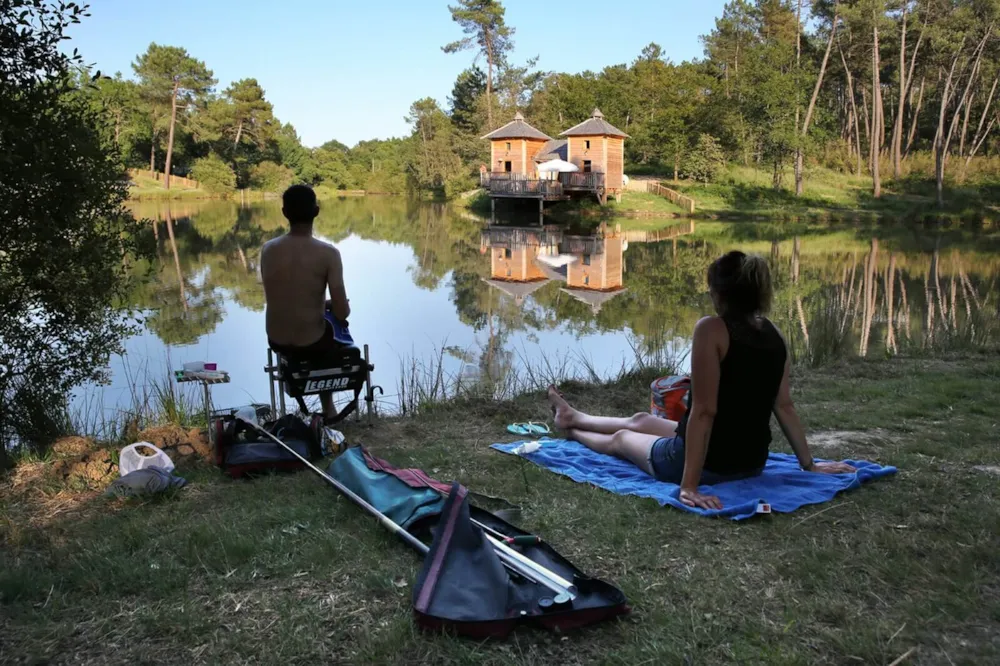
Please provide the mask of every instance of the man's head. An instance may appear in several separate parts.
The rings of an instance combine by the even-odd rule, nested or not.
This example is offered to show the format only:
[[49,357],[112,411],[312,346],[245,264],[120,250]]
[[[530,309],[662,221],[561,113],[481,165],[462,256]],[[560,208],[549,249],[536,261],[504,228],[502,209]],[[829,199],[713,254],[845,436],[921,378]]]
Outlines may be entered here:
[[302,184],[292,186],[285,190],[282,197],[283,203],[282,212],[291,225],[306,224],[311,224],[319,212],[316,195],[311,187]]

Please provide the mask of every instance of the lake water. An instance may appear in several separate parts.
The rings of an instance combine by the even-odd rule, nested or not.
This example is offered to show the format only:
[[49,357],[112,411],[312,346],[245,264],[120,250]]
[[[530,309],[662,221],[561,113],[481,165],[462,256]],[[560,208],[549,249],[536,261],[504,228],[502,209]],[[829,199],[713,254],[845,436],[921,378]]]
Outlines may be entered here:
[[[352,309],[351,328],[357,342],[370,344],[375,382],[385,389],[379,404],[382,412],[397,412],[415,387],[461,378],[465,385],[480,385],[499,397],[551,378],[609,376],[638,364],[672,361],[684,369],[691,330],[700,316],[711,311],[704,274],[713,258],[734,247],[768,257],[777,289],[772,318],[786,335],[798,363],[819,364],[847,355],[881,355],[924,350],[928,352],[996,344],[1000,335],[997,280],[1000,275],[1000,242],[995,231],[974,226],[942,230],[901,226],[745,223],[668,220],[619,220],[576,228],[539,222],[538,212],[491,221],[454,207],[386,198],[353,198],[323,202],[315,233],[340,247]],[[109,409],[131,400],[129,385],[162,376],[188,361],[214,361],[233,381],[213,389],[214,404],[222,407],[269,401],[263,295],[257,272],[260,245],[286,229],[277,201],[245,205],[214,201],[134,205],[136,215],[156,220],[158,258],[133,300],[147,315],[144,332],[128,341],[125,356],[113,358],[110,385],[86,390],[77,399]]]

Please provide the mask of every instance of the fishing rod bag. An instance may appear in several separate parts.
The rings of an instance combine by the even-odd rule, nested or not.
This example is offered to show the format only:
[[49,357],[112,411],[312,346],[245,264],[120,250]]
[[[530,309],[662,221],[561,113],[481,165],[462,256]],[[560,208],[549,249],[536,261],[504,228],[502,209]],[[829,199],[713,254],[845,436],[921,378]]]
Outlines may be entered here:
[[421,629],[446,632],[474,638],[504,637],[521,624],[562,631],[579,628],[630,612],[624,593],[610,584],[586,575],[544,541],[511,547],[576,586],[578,595],[571,602],[553,603],[554,592],[506,570],[483,531],[473,520],[511,538],[529,534],[485,510],[471,505],[468,490],[456,483],[449,485],[431,478],[419,469],[398,469],[355,446],[330,463],[328,473],[416,537],[433,540],[413,589],[412,601],[415,620]]

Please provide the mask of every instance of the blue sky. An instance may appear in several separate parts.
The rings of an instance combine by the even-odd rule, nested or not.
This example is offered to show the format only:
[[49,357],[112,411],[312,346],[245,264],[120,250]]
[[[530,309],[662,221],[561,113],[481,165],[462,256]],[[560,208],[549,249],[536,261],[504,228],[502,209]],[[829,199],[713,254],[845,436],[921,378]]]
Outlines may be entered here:
[[[131,61],[152,42],[183,47],[212,68],[222,90],[232,81],[251,76],[260,81],[280,120],[293,123],[306,145],[316,146],[334,138],[350,146],[363,139],[405,135],[409,131],[404,118],[412,101],[431,95],[444,106],[457,73],[472,64],[473,53],[444,54],[439,47],[462,36],[460,28],[449,19],[448,0],[283,0],[172,0],[163,3],[146,0],[91,0],[91,17],[71,29],[69,46],[78,48],[87,60],[109,75],[117,71],[131,77]],[[548,71],[578,72],[632,61],[646,44],[655,40],[675,62],[703,55],[699,36],[711,30],[725,0],[629,0],[623,3],[594,0],[506,0],[507,23],[515,28],[515,62],[539,55],[538,68]]]

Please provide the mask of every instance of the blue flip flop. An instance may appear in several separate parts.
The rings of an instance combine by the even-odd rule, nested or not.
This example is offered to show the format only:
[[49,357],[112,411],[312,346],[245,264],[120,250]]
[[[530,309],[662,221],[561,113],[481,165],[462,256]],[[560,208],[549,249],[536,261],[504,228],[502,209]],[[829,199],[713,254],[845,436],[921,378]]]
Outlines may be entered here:
[[524,436],[532,434],[528,427],[528,424],[518,423],[514,423],[507,426],[507,431],[512,434]]
[[549,427],[546,423],[528,422],[525,426],[530,434],[535,435],[544,435],[551,434],[551,431]]

